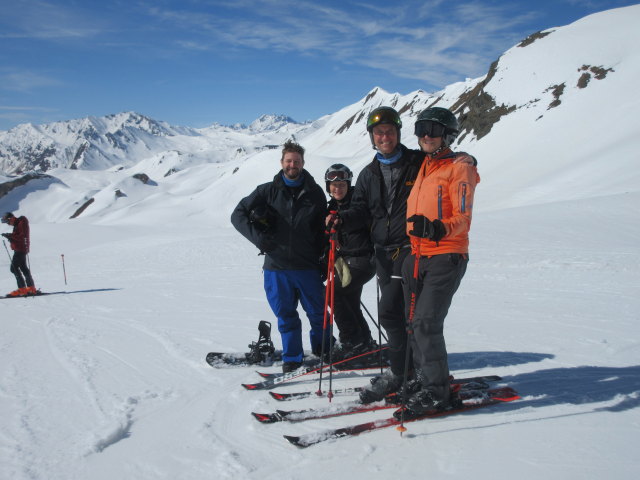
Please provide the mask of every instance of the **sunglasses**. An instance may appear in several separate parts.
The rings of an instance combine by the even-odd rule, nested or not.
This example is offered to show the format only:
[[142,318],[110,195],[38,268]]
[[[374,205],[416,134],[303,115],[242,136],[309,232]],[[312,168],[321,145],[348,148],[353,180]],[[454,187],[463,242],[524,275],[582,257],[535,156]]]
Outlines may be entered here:
[[326,181],[347,181],[348,179],[348,175],[346,172],[342,171],[331,171],[333,172],[329,172],[326,176]]
[[420,121],[415,124],[415,135],[420,138],[425,136],[429,136],[431,138],[443,137],[446,131],[446,127],[439,123],[432,121]]

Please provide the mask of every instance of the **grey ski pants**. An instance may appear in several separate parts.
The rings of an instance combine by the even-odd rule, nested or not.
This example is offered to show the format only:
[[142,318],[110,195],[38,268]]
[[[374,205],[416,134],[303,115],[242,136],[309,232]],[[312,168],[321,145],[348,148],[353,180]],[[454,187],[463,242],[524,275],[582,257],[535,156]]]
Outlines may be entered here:
[[414,279],[415,255],[408,255],[403,264],[403,289],[408,320],[412,292],[416,294],[415,310],[412,322],[408,327],[416,376],[422,383],[424,388],[431,390],[437,398],[448,401],[449,397],[449,371],[446,346],[443,331],[444,321],[452,301],[453,296],[457,290],[466,271],[468,255],[452,253],[419,258],[417,279]]

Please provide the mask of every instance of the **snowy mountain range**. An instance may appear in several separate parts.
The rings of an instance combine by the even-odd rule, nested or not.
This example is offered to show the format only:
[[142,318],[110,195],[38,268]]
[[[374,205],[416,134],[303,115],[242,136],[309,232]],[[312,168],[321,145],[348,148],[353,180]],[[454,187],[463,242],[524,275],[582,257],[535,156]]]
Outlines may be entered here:
[[[633,107],[640,62],[633,46],[639,40],[635,22],[638,6],[591,15],[569,26],[550,29],[533,34],[506,52],[490,66],[486,76],[455,83],[434,94],[418,91],[405,95],[389,93],[377,87],[356,103],[312,122],[298,123],[283,115],[264,115],[249,125],[222,126],[217,124],[201,129],[173,126],[133,112],[40,125],[23,124],[0,134],[0,179],[8,182],[23,174],[47,173],[60,188],[70,188],[68,205],[57,205],[46,214],[47,219],[57,221],[74,216],[86,201],[94,202],[82,215],[101,215],[129,205],[134,197],[138,204],[162,191],[175,191],[192,171],[209,185],[228,175],[277,157],[275,150],[288,138],[294,138],[308,149],[308,169],[319,178],[327,166],[340,156],[357,172],[371,157],[370,143],[364,124],[369,111],[380,105],[391,105],[401,113],[404,125],[402,139],[409,147],[417,147],[412,130],[415,117],[424,108],[435,105],[452,109],[463,125],[456,147],[480,158],[481,171],[490,182],[493,171],[506,169],[510,174],[510,184],[499,186],[500,195],[486,206],[512,206],[532,200],[549,201],[555,198],[574,198],[583,187],[595,194],[618,193],[637,188],[638,170],[631,163],[640,123]],[[589,179],[590,165],[596,161],[606,161],[612,180],[593,182]],[[5,209],[18,209],[30,189],[21,186],[23,192],[1,200]],[[617,28],[608,30],[608,43],[592,35],[614,19]],[[74,187],[69,170],[87,171],[79,189]],[[126,180],[137,174],[153,180],[152,189]],[[603,118],[612,126],[603,136]],[[256,175],[238,175],[235,179],[248,180]],[[97,197],[109,198],[101,207]],[[178,181],[173,177],[177,172],[184,172]],[[110,172],[99,180],[98,172]],[[511,148],[503,148],[507,139]],[[71,175],[75,181],[83,175]],[[115,194],[122,200],[112,201]]]

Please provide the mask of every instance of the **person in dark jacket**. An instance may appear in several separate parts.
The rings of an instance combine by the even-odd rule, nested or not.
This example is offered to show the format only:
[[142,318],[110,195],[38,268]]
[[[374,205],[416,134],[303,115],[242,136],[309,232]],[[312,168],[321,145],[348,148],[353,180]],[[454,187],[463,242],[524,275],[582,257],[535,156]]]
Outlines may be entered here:
[[[408,371],[412,371],[411,356],[407,354],[407,337],[402,277],[402,267],[404,260],[410,252],[410,242],[406,229],[407,200],[426,154],[422,151],[409,149],[400,142],[402,124],[399,113],[392,108],[383,106],[375,109],[368,116],[367,127],[373,147],[377,152],[372,162],[365,167],[358,176],[350,208],[339,215],[337,222],[344,228],[356,228],[369,222],[371,226],[371,237],[375,248],[376,272],[380,294],[378,309],[379,322],[386,331],[388,338],[390,369],[371,380],[371,384],[361,391],[360,398],[363,404],[381,400],[390,393],[398,391],[402,385],[404,377],[405,359],[409,359]],[[460,154],[456,160],[474,164],[476,160],[465,154]],[[330,216],[325,220],[329,222],[337,220]]]
[[[302,324],[296,308],[300,302],[311,324],[310,339],[312,353],[319,355],[322,348],[325,298],[320,266],[320,259],[324,245],[324,219],[326,212],[326,202],[323,190],[304,168],[304,148],[290,140],[283,145],[281,161],[282,170],[275,175],[273,181],[260,185],[248,196],[241,200],[231,215],[231,222],[236,229],[265,254],[264,270],[264,286],[269,304],[278,320],[278,328],[281,335],[283,350],[283,369],[284,373],[297,369],[303,362]],[[331,348],[330,342],[324,348]]]
[[37,293],[27,260],[27,256],[30,250],[30,232],[28,219],[24,216],[16,217],[10,212],[6,212],[0,221],[13,227],[12,233],[4,233],[1,235],[9,240],[11,248],[14,252],[11,262],[10,270],[16,278],[18,288],[6,296],[19,296],[34,295]]
[[[339,331],[340,346],[334,352],[334,359],[351,356],[368,351],[375,346],[370,329],[361,309],[361,297],[364,285],[374,276],[375,266],[372,261],[373,253],[373,245],[370,238],[368,224],[354,229],[347,227],[338,229],[336,260],[338,274],[336,280],[334,289],[334,319]],[[341,212],[349,208],[354,190],[351,184],[353,176],[351,170],[343,164],[334,164],[328,168],[325,174],[326,189],[331,197],[327,208],[328,212]]]

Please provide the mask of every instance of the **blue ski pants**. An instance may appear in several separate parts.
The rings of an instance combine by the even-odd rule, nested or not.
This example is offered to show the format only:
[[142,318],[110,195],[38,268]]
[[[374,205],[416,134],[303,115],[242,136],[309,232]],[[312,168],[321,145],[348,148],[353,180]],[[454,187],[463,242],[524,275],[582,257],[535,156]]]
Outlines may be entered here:
[[[321,352],[323,331],[325,294],[324,286],[322,282],[320,272],[316,270],[268,270],[264,269],[264,286],[268,302],[278,321],[278,329],[281,335],[284,362],[299,362],[303,360],[302,326],[300,317],[297,311],[298,302],[302,305],[311,325],[310,340],[312,352],[317,353]],[[329,348],[330,343],[326,343],[324,348]],[[328,339],[330,334],[327,330],[326,334]]]

